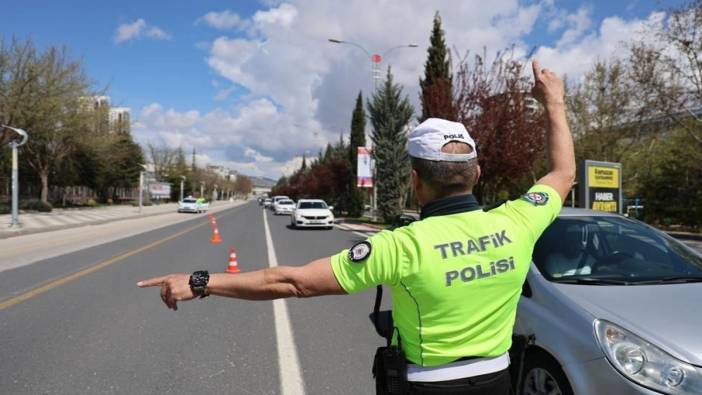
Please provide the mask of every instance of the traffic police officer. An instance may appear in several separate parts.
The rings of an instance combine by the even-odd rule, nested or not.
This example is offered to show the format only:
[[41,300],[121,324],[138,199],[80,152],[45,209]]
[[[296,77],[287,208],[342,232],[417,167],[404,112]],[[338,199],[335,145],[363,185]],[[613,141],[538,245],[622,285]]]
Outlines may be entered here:
[[413,394],[509,394],[508,354],[517,305],[530,263],[534,244],[544,230],[557,216],[575,177],[575,164],[572,138],[566,121],[563,83],[553,72],[542,68],[534,60],[534,97],[543,104],[547,121],[547,156],[550,169],[524,196],[487,211],[482,210],[470,191],[480,175],[475,144],[463,124],[439,119],[427,119],[410,134],[408,150],[412,163],[412,183],[421,206],[421,220],[392,231],[384,231],[334,256],[317,260],[301,267],[280,267],[235,275],[201,273],[169,275],[139,282],[139,287],[160,286],[162,299],[169,308],[177,309],[177,302],[210,295],[256,300],[355,293],[383,283],[391,288],[393,302],[394,342],[407,361],[404,391]]

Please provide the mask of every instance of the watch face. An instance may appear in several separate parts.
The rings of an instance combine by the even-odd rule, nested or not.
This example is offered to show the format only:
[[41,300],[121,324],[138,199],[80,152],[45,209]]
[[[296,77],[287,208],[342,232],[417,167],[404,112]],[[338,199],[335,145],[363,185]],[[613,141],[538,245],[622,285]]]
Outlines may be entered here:
[[196,271],[191,275],[190,280],[189,282],[191,287],[204,287],[207,285],[209,278],[209,273],[206,271]]

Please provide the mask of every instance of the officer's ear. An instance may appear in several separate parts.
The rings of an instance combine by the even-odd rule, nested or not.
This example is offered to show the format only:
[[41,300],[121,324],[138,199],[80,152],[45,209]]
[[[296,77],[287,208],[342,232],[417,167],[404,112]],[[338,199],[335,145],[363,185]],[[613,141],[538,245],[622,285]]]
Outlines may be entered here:
[[475,178],[474,181],[473,185],[477,185],[478,182],[481,175],[481,170],[480,166],[476,164]]
[[411,169],[411,179],[412,185],[415,190],[416,191],[420,189],[421,187],[421,180],[416,170],[415,169]]

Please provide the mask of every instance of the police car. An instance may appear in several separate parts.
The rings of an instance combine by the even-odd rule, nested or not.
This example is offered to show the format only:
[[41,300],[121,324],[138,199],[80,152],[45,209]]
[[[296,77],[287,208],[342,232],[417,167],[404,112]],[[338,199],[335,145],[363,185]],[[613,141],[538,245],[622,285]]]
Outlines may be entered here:
[[209,209],[209,204],[203,201],[199,201],[192,197],[187,197],[178,203],[178,207],[177,212],[180,213],[188,212],[193,213],[198,213],[205,212]]
[[334,222],[333,207],[327,205],[325,201],[317,199],[299,199],[291,216],[291,228],[302,227],[311,227],[332,229]]

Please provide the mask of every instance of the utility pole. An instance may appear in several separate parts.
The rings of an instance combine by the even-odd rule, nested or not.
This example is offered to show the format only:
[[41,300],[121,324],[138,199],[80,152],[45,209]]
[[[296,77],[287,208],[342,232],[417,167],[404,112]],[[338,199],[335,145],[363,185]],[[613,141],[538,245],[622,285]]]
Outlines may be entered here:
[[22,129],[11,127],[2,124],[2,128],[6,128],[16,133],[19,137],[19,141],[15,138],[11,139],[10,144],[12,151],[12,157],[11,192],[12,196],[11,215],[11,220],[10,227],[20,227],[21,225],[18,218],[18,198],[19,192],[18,169],[18,148],[26,143],[28,139],[28,133]]

